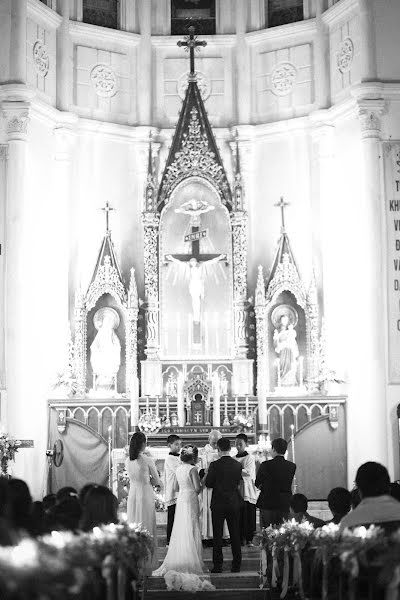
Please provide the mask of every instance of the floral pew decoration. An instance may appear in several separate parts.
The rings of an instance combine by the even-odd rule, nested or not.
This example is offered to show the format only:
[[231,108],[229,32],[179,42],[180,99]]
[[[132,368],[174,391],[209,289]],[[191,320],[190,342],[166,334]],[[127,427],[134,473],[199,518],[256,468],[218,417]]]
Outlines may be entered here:
[[[44,598],[51,600],[62,597],[67,598],[80,598],[85,587],[92,592],[91,597],[96,598],[99,586],[99,574],[105,579],[108,600],[119,600],[125,598],[126,584],[130,580],[134,593],[137,586],[143,579],[145,562],[150,558],[154,542],[148,532],[133,524],[124,523],[118,525],[112,524],[94,528],[92,532],[79,534],[55,531],[37,541],[24,539],[17,546],[0,548],[0,596],[5,599],[9,596],[25,598]],[[114,576],[118,578],[118,585],[114,586]],[[117,592],[113,594],[116,586]]]
[[312,540],[313,526],[307,521],[300,523],[293,519],[286,521],[278,528],[271,526],[262,530],[259,535],[261,548],[261,571],[262,581],[260,587],[264,587],[266,581],[266,577],[268,565],[268,554],[270,553],[272,557],[272,568],[271,587],[275,589],[278,585],[278,580],[280,576],[280,570],[278,560],[279,555],[283,552],[283,565],[281,599],[285,598],[288,592],[290,571],[290,564],[289,557],[293,557],[293,578],[292,576],[293,587],[297,588],[300,597],[304,599],[301,553],[306,546]]
[[[346,529],[340,534],[338,525],[330,524],[314,530],[311,524],[306,521],[299,523],[294,520],[285,522],[279,527],[270,527],[263,529],[259,535],[261,550],[261,572],[262,582],[260,587],[264,587],[267,578],[268,554],[272,555],[272,565],[271,588],[277,588],[280,573],[278,558],[283,552],[283,572],[280,599],[285,598],[288,592],[290,562],[289,557],[293,558],[293,572],[292,583],[300,597],[304,599],[303,580],[302,551],[307,548],[315,551],[315,561],[322,564],[322,577],[321,594],[322,600],[328,600],[328,574],[329,566],[333,558],[340,559],[341,570],[349,577],[348,598],[352,600],[356,598],[356,582],[362,567],[367,568],[372,564],[381,568],[380,582],[388,589],[386,596],[387,600],[392,600],[388,590],[395,590],[397,595],[397,588],[400,583],[400,530],[388,538],[383,529],[372,525],[368,527],[358,527],[353,530]],[[393,594],[393,600],[398,596]]]

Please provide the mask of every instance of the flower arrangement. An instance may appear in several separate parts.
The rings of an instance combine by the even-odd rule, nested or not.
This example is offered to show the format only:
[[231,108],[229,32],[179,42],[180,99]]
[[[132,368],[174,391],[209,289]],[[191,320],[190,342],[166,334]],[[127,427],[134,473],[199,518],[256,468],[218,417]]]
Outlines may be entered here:
[[110,568],[121,565],[135,582],[142,577],[144,562],[150,556],[153,546],[152,538],[148,532],[133,524],[122,523],[118,525],[113,524],[94,528],[92,532],[76,535],[71,532],[62,532],[54,531],[49,535],[37,540],[22,540],[17,546],[0,548],[0,592],[4,591],[18,592],[18,597],[45,597],[50,600],[79,593],[84,586],[97,586],[96,575],[100,568],[105,579],[110,576]]
[[156,433],[160,430],[161,426],[161,421],[159,417],[154,414],[150,411],[142,414],[139,420],[138,425],[139,429],[146,434],[152,433]]
[[161,493],[154,492],[155,501],[155,505],[156,511],[160,512],[164,512],[168,510],[167,509],[165,498]]
[[20,441],[13,438],[4,433],[0,433],[0,461],[1,475],[6,476],[8,472],[8,462],[11,460],[15,461],[15,454],[18,450],[21,443]]
[[[119,497],[121,497],[119,504],[119,511],[126,511],[127,505],[127,497],[129,492],[130,482],[128,473],[126,469],[122,468],[118,473],[118,477]],[[164,496],[160,493],[155,491],[154,489],[155,510],[161,512],[165,512],[167,509]]]
[[250,430],[253,428],[254,422],[254,418],[253,414],[246,415],[242,413],[238,413],[236,414],[235,414],[232,420],[232,426],[236,428],[237,428],[238,431],[243,431]]

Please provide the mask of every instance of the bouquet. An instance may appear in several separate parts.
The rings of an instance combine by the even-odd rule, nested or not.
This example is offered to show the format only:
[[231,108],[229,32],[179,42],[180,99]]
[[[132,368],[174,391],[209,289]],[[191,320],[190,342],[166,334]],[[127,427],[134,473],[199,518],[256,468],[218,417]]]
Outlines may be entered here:
[[147,412],[149,413],[142,414],[139,420],[138,425],[139,429],[146,434],[152,433],[156,433],[160,430],[161,426],[161,419],[151,412]]
[[15,454],[18,450],[21,443],[20,441],[13,438],[4,433],[0,433],[0,458],[1,474],[6,476],[8,469],[8,462],[11,460],[15,461]]

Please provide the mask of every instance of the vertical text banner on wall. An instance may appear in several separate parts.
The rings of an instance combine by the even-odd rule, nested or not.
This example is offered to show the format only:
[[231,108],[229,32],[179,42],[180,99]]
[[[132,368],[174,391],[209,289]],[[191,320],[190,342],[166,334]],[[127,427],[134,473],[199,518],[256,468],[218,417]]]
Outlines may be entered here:
[[385,142],[384,147],[385,200],[387,235],[388,303],[388,321],[389,358],[388,362],[389,374],[389,384],[400,384],[400,142]]

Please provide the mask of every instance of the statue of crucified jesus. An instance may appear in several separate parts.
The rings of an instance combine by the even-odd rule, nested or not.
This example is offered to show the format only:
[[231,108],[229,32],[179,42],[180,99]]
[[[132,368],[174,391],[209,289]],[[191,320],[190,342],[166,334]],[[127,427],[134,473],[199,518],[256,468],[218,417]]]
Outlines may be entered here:
[[199,262],[194,256],[188,261],[181,260],[169,254],[164,257],[168,261],[179,264],[183,264],[189,268],[189,292],[192,300],[193,322],[198,323],[200,322],[201,308],[201,303],[204,298],[204,265],[211,265],[227,259],[227,254],[221,254],[210,259]]

